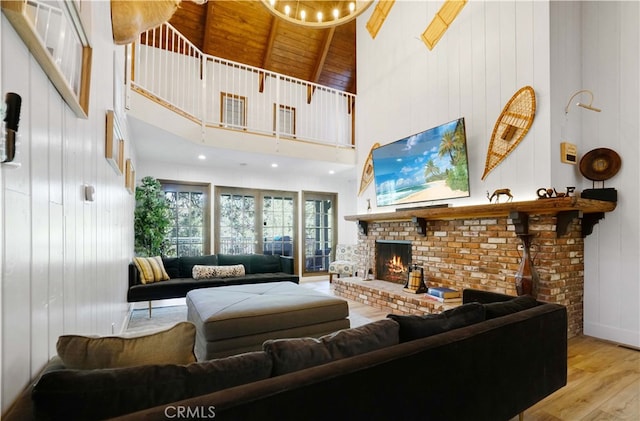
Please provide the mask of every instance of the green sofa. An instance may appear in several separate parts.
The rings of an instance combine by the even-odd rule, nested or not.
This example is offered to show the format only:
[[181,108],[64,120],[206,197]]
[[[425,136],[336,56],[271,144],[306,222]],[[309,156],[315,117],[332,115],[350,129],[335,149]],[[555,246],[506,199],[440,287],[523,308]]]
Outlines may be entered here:
[[[294,257],[275,255],[245,254],[238,255],[224,254],[215,254],[202,256],[170,258],[162,258],[165,269],[170,278],[169,280],[143,284],[140,280],[139,272],[134,263],[129,263],[129,286],[127,294],[127,302],[134,302],[149,301],[149,313],[151,314],[151,301],[155,300],[185,297],[188,292],[193,289],[245,284],[286,281],[299,283],[299,276],[294,274]],[[244,265],[245,275],[241,276],[225,277],[202,279],[194,279],[192,275],[194,265],[221,266],[231,266],[240,264]]]

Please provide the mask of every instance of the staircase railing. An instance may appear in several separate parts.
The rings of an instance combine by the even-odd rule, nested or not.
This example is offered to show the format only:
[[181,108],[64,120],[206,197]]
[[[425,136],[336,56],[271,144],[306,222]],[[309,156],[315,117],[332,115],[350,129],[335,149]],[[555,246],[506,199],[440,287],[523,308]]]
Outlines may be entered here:
[[141,34],[139,42],[134,44],[131,59],[131,88],[205,126],[239,130],[281,138],[354,148],[354,117],[355,95],[255,67],[204,54],[193,44],[168,23]]

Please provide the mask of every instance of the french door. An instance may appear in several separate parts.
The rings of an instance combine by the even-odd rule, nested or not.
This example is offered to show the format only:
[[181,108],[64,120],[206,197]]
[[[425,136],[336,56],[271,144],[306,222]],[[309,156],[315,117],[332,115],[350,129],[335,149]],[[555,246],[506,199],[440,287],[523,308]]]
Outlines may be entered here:
[[303,192],[304,210],[304,219],[305,223],[304,230],[305,235],[304,258],[304,273],[326,273],[330,262],[336,236],[337,214],[336,208],[337,200],[337,195],[330,193]]
[[297,193],[290,192],[248,189],[225,187],[216,187],[215,249],[217,253],[234,254],[245,254],[249,253],[272,254],[291,256],[295,256],[295,241],[297,206]]

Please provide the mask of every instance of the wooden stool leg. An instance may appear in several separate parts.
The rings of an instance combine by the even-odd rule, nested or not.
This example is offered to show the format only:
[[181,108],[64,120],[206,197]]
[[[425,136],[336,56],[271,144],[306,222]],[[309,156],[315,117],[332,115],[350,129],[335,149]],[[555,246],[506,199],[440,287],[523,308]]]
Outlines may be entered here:
[[329,273],[329,280],[331,284],[332,282],[333,273]]
[[524,419],[524,411],[520,413],[519,414],[519,421],[523,421]]

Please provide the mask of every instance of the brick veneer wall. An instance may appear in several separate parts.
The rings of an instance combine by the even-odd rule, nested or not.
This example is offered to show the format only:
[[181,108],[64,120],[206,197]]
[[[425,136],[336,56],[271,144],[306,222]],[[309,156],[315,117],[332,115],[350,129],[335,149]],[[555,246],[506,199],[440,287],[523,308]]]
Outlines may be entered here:
[[[445,221],[427,221],[427,236],[422,236],[417,233],[414,223],[407,221],[369,222],[367,235],[359,234],[360,268],[375,268],[375,240],[407,240],[412,242],[412,263],[423,266],[428,285],[449,286],[459,289],[472,288],[516,295],[514,276],[520,266],[522,251],[521,243],[509,218],[487,218]],[[583,252],[584,246],[579,219],[574,219],[569,226],[566,234],[560,237],[556,233],[556,216],[529,215],[529,232],[535,235],[532,248],[534,264],[539,275],[538,300],[557,303],[567,306],[569,323],[568,332],[570,336],[581,334],[583,330],[583,301],[584,271]]]

